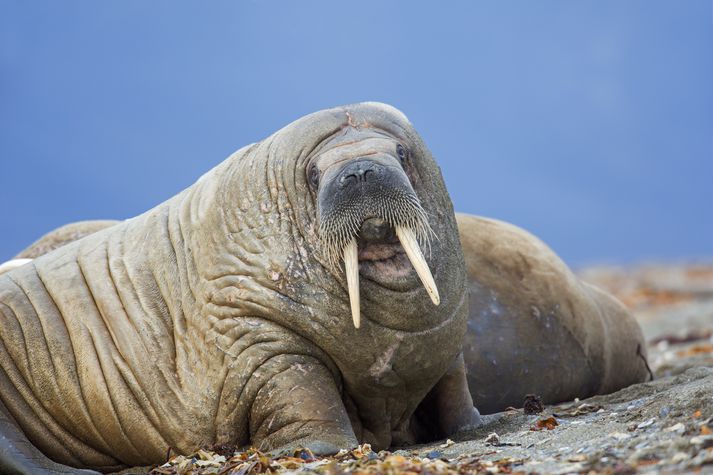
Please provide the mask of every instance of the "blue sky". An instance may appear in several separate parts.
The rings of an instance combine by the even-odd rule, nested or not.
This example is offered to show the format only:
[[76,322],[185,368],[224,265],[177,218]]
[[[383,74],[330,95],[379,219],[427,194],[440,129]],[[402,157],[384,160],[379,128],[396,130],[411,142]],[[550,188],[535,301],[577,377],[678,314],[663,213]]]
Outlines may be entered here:
[[535,233],[571,264],[712,258],[713,248],[713,1],[701,0],[419,2],[407,1],[317,2],[231,1],[191,2],[153,1],[0,1],[0,261],[9,258],[46,231],[65,223],[82,219],[127,218],[143,212],[185,188],[239,147],[261,139],[307,112],[367,99],[391,103],[406,112],[437,157],[457,210],[508,220]]

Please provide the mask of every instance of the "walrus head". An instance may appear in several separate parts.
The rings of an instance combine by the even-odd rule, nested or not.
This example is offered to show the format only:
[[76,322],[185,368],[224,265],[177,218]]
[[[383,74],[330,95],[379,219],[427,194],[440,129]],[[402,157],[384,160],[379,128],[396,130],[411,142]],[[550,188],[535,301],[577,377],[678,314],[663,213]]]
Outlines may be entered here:
[[373,281],[387,286],[407,276],[412,265],[435,305],[440,304],[440,297],[433,277],[419,245],[427,244],[432,233],[427,214],[422,206],[409,177],[412,165],[408,147],[382,129],[361,129],[349,126],[327,143],[308,163],[306,171],[309,184],[317,198],[317,219],[322,251],[330,265],[336,269],[343,260],[347,281],[354,327],[360,328],[360,306],[359,275],[360,271]]
[[192,256],[206,281],[206,299],[229,315],[261,315],[297,331],[306,338],[319,340],[319,347],[337,350],[336,341],[357,337],[357,330],[365,340],[383,337],[385,342],[410,334],[458,327],[451,336],[457,341],[465,330],[466,277],[453,208],[440,171],[417,131],[400,111],[385,104],[361,103],[315,112],[297,120],[262,141],[241,149],[194,186],[190,215],[199,234],[191,241]]

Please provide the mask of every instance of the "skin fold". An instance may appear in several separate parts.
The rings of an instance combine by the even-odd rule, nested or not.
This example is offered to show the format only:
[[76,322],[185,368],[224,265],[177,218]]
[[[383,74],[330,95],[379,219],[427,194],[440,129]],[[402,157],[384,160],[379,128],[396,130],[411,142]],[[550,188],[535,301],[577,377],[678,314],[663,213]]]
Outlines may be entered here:
[[[215,444],[254,445],[266,451],[301,446],[326,454],[367,441],[377,449],[441,437],[480,422],[467,388],[461,351],[468,311],[468,286],[454,213],[438,167],[413,127],[399,111],[383,104],[366,103],[322,111],[299,119],[261,142],[242,148],[177,196],[133,219],[98,226],[100,230],[47,252],[41,246],[53,237],[44,238],[21,256],[37,258],[0,276],[0,434],[0,468],[28,473],[55,472],[58,464],[104,471],[162,462],[169,448],[179,454]],[[355,329],[343,263],[336,262],[321,227],[347,212],[327,213],[338,205],[370,211],[353,215],[341,225],[355,239],[362,220],[388,221],[390,226],[418,226],[413,235],[425,240],[424,229],[438,236],[424,250],[425,264],[442,296],[437,306],[390,232],[375,232],[373,240],[358,239],[361,328]],[[349,165],[366,158],[382,171],[361,174],[381,185],[350,179]],[[321,191],[341,177],[359,184],[324,195]],[[399,186],[403,193],[392,195],[387,184]],[[20,445],[35,450],[31,455],[13,447]],[[427,222],[417,221],[420,208]]]

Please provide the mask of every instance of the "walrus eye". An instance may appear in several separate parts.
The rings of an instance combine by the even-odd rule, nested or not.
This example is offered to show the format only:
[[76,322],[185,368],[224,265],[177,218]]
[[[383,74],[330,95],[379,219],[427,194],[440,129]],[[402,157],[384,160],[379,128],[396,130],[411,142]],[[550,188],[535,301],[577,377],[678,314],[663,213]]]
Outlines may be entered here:
[[315,188],[317,188],[319,181],[319,171],[317,166],[312,166],[309,171],[308,174],[308,180],[311,186]]
[[406,160],[407,155],[406,151],[402,145],[401,144],[397,144],[396,151],[400,161],[402,165],[404,165]]

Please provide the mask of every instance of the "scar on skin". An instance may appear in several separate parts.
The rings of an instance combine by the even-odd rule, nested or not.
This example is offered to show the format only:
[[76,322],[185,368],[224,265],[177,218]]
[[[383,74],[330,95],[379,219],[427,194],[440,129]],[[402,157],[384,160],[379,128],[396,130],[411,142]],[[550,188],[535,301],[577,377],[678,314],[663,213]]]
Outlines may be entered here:
[[392,369],[392,362],[396,351],[400,345],[403,338],[401,335],[398,335],[397,340],[390,346],[386,350],[374,363],[369,369],[369,373],[374,377],[381,377],[388,371]]
[[356,128],[357,126],[353,121],[351,114],[349,112],[345,112],[346,115],[348,119],[348,125]]

